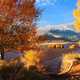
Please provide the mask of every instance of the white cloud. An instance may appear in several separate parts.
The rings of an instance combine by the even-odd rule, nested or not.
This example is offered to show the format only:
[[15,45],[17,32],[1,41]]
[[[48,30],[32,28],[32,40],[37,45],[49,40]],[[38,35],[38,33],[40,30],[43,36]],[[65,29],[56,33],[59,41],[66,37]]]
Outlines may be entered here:
[[48,5],[53,5],[58,1],[56,0],[36,0],[36,4],[39,5],[43,6]]

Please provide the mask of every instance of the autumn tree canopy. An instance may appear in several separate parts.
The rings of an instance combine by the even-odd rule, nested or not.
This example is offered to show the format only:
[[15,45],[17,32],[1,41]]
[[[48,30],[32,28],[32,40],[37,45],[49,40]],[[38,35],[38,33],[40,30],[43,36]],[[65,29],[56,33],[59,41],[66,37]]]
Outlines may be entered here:
[[36,30],[35,26],[36,20],[38,16],[38,11],[34,4],[35,4],[35,0],[0,0],[0,46],[1,52],[3,47],[3,49],[10,48],[15,48],[26,45],[29,47],[28,44],[31,44],[37,41],[34,40],[36,40],[35,38]]

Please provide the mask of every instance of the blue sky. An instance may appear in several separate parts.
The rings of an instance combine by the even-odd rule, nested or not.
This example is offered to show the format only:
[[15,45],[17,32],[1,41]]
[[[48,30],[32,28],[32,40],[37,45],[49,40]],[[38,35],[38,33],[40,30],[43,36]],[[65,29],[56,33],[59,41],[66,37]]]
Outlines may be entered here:
[[54,25],[55,24],[61,24],[65,23],[63,24],[72,23],[74,21],[73,12],[73,11],[76,6],[76,4],[77,0],[37,0],[36,4],[38,8],[39,6],[42,10],[43,8],[43,11],[39,20],[38,21],[38,22],[40,26],[52,24]]

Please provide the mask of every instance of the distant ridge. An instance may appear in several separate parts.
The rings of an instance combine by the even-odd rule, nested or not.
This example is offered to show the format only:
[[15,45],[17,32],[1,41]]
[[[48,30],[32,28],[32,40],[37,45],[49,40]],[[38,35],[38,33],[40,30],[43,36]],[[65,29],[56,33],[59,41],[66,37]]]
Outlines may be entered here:
[[74,40],[75,41],[80,39],[80,33],[77,33],[74,29],[72,24],[62,24],[58,25],[50,25],[43,27],[39,27],[37,30],[38,33],[36,33],[40,36],[45,36],[45,34],[48,38],[49,39],[58,38],[62,38],[70,40]]

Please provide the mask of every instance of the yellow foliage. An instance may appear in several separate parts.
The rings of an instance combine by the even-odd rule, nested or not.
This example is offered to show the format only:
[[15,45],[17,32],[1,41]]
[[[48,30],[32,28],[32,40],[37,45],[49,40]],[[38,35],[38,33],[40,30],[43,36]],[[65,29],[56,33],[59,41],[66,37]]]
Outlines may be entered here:
[[68,54],[65,54],[64,56],[65,60],[67,57],[67,59],[71,59],[80,58],[80,54],[76,53],[72,53]]
[[30,66],[34,66],[38,64],[40,60],[40,55],[37,51],[31,50],[29,51],[25,51],[24,57],[26,58],[27,66],[28,70]]
[[79,16],[80,18],[80,10],[79,9],[75,9],[77,10],[74,10],[73,14],[75,18],[78,18],[80,20]]
[[71,49],[75,48],[75,45],[72,45],[68,47]]
[[77,19],[74,23],[74,28],[77,29],[75,30],[79,32],[80,30],[80,21],[78,20]]
[[0,69],[4,66],[8,66],[8,63],[6,61],[2,60],[0,60]]
[[67,53],[69,54],[64,54],[62,60],[61,69],[60,70],[60,74],[63,74],[67,72],[71,69],[71,65],[72,66],[74,61],[76,61],[76,58],[80,58],[80,54],[76,53]]
[[77,5],[77,9],[74,10],[73,15],[75,18],[74,27],[78,33],[79,31],[80,33],[80,0],[78,0]]

